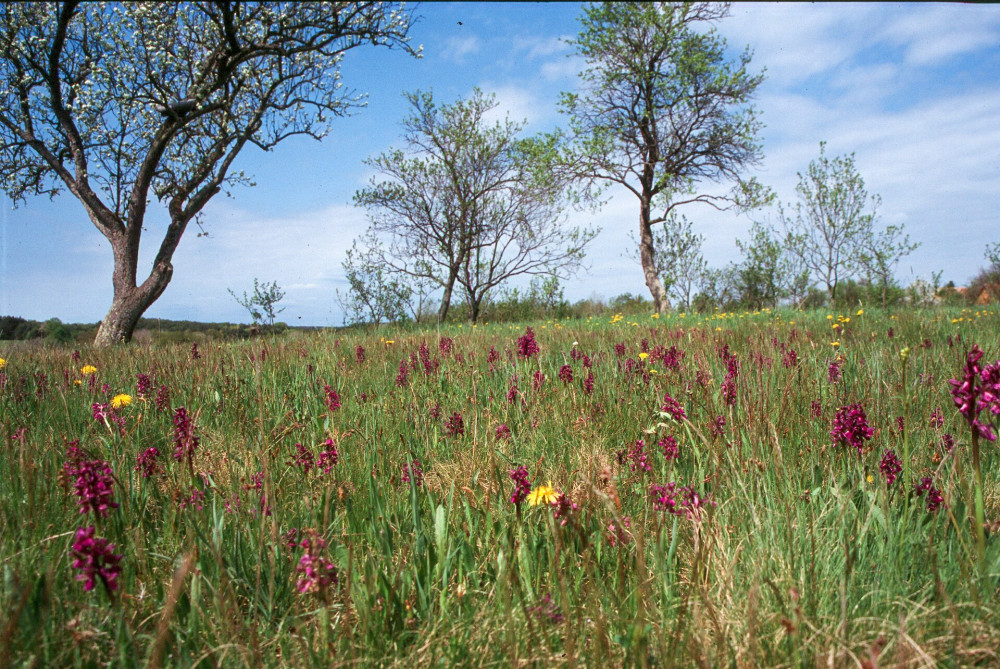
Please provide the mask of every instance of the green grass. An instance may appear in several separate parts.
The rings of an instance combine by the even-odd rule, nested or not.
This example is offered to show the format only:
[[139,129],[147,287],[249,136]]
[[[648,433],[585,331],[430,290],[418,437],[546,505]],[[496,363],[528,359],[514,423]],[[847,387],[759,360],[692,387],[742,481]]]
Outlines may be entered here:
[[[978,556],[973,518],[974,482],[968,428],[952,403],[947,380],[960,375],[968,346],[978,342],[988,363],[1000,358],[1000,320],[994,311],[939,310],[835,314],[790,312],[531,323],[542,352],[528,360],[516,355],[525,326],[493,325],[287,336],[239,343],[202,344],[196,360],[188,345],[81,349],[0,344],[6,382],[0,393],[0,666],[202,666],[459,665],[854,666],[877,657],[880,666],[991,666],[999,662],[1000,462],[996,443],[981,443],[987,530],[984,557]],[[88,458],[110,463],[116,508],[103,519],[80,513],[72,477],[64,473],[68,442],[77,440]],[[83,590],[71,550],[76,529],[91,525],[123,555],[117,591]],[[336,567],[338,583],[300,595],[297,568],[305,551],[287,546],[291,530],[313,530],[326,544],[315,554]],[[547,506],[513,505],[509,471],[525,465],[533,486],[549,482],[579,505],[564,525]],[[831,422],[839,406],[861,403],[875,432],[862,453],[831,444]],[[655,510],[648,488],[670,482],[689,487],[713,502],[691,516]],[[174,410],[182,405],[195,420],[200,443],[191,463],[174,461]],[[295,465],[299,443],[317,458],[327,438],[336,444],[340,460],[328,473]],[[121,411],[123,427],[93,419],[91,405],[120,393],[137,398]],[[739,360],[735,406],[726,406],[720,389],[727,372],[719,351],[725,346]],[[904,472],[891,488],[877,466],[887,448],[904,460]],[[925,476],[943,493],[944,506],[932,513],[913,485]],[[146,480],[135,470],[137,455],[156,446],[162,472]],[[689,420],[678,424],[659,413],[665,393],[680,401]],[[651,471],[632,470],[629,449],[642,438]],[[667,461],[656,443],[670,434],[678,439],[680,458]],[[423,468],[423,483],[404,482],[403,466],[417,459]],[[683,353],[677,370],[666,369],[658,353],[673,347]],[[137,374],[153,377],[150,396],[138,399]],[[396,384],[401,362],[414,355],[406,386]],[[323,385],[336,389],[343,406],[329,410]],[[169,405],[159,410],[153,398],[161,385],[169,389]],[[593,392],[585,390],[587,371],[573,346],[591,361]],[[839,354],[843,378],[832,384],[828,366]],[[84,363],[98,367],[94,388],[79,372]],[[448,434],[447,423],[461,413],[465,434]],[[956,439],[951,453],[939,445],[945,432]],[[798,365],[782,364],[788,349],[796,351]],[[559,379],[561,366],[570,364],[572,383]],[[495,436],[501,423],[510,427],[510,440]],[[720,435],[709,424],[719,416],[726,422]],[[430,374],[419,357],[425,342]],[[652,358],[638,356],[645,339]],[[931,424],[939,407],[944,425]]]

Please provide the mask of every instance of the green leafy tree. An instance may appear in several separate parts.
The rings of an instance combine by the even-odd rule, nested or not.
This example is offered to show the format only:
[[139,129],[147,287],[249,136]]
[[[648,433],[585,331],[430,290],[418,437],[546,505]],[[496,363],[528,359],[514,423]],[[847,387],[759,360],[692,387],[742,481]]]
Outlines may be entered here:
[[[225,188],[249,181],[233,166],[238,155],[249,144],[268,151],[289,136],[304,135],[319,139],[329,132],[331,118],[347,114],[363,100],[341,86],[340,65],[346,51],[362,45],[407,46],[410,16],[387,3],[243,3],[222,1],[207,3],[5,3],[0,6],[0,180],[6,193],[16,202],[41,194],[53,196],[64,188],[80,201],[90,220],[111,244],[114,260],[112,304],[96,335],[97,345],[129,341],[139,317],[165,291],[173,272],[172,257],[183,235],[213,196]],[[155,196],[170,217],[146,279],[139,281],[138,260],[148,205]]]
[[476,89],[468,99],[440,107],[429,92],[406,94],[414,112],[403,121],[405,149],[393,149],[367,161],[378,173],[369,186],[355,194],[355,202],[368,210],[370,225],[365,246],[382,251],[376,263],[390,276],[402,281],[421,281],[441,291],[438,321],[446,319],[456,289],[462,289],[474,323],[490,292],[512,278],[523,275],[565,277],[579,270],[586,246],[597,231],[565,227],[563,211],[570,203],[570,177],[561,167],[559,134],[521,138],[524,125],[507,119],[490,124],[486,117],[497,106],[496,99]]
[[836,301],[838,283],[853,277],[864,268],[867,257],[874,257],[875,249],[879,249],[881,270],[894,266],[891,260],[910,246],[907,238],[899,239],[898,232],[882,234],[881,241],[876,241],[874,223],[881,200],[878,195],[869,195],[864,182],[855,165],[854,154],[830,158],[825,155],[826,142],[820,142],[820,158],[811,161],[806,174],[798,173],[799,182],[796,188],[800,200],[793,206],[779,207],[779,217],[787,234],[787,244],[806,269],[825,286],[830,304]]
[[735,241],[744,257],[734,271],[740,298],[740,305],[746,308],[758,309],[766,307],[775,308],[784,298],[791,298],[793,303],[798,305],[809,286],[808,273],[784,244],[773,229],[763,223],[755,221],[751,227],[749,239]]
[[654,260],[654,265],[668,296],[674,298],[679,309],[689,309],[693,292],[707,269],[707,265],[702,250],[704,236],[694,232],[692,221],[672,210],[662,223],[653,229],[654,246],[657,250]]
[[[580,176],[595,182],[623,186],[639,200],[638,246],[644,277],[658,313],[671,307],[654,231],[679,206],[699,202],[721,209],[754,207],[767,201],[770,195],[755,180],[744,178],[745,169],[760,162],[762,154],[758,136],[762,124],[750,102],[764,75],[749,72],[751,56],[747,50],[733,60],[726,59],[726,42],[710,26],[728,15],[729,5],[713,3],[633,3],[607,2],[586,6],[579,35],[572,43],[589,65],[581,74],[582,92],[562,95],[561,109],[568,114],[576,141],[575,168]],[[732,183],[732,190],[719,194],[707,184]]]
[[378,324],[406,320],[407,308],[415,291],[405,282],[401,281],[398,275],[392,275],[380,259],[385,255],[378,239],[368,236],[359,241],[355,241],[342,264],[348,284],[345,294],[337,290],[337,299],[345,313],[345,322]]
[[991,273],[996,281],[1000,278],[1000,241],[987,245],[984,255],[989,264],[987,271]]
[[248,294],[245,290],[241,298],[229,288],[229,292],[239,304],[248,310],[255,325],[267,320],[269,326],[273,328],[276,315],[282,312],[285,308],[276,309],[278,303],[285,297],[285,293],[281,290],[276,280],[270,283],[260,283],[258,279],[254,278],[253,294]]
[[862,239],[859,261],[865,274],[870,289],[877,290],[883,307],[887,305],[890,291],[899,287],[895,279],[895,271],[900,261],[919,247],[920,243],[911,243],[902,226],[891,225],[880,231],[872,231]]

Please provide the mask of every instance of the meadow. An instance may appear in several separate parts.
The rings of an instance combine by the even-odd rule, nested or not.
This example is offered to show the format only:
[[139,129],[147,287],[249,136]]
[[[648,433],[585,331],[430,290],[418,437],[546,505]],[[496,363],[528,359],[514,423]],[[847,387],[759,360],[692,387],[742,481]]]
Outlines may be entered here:
[[950,308],[885,312],[866,308],[844,313],[822,311],[623,316],[532,323],[288,334],[236,342],[114,348],[0,345],[0,666],[300,667],[305,666],[997,666],[1000,661],[1000,461],[995,440],[1000,387],[1000,319],[995,310]]

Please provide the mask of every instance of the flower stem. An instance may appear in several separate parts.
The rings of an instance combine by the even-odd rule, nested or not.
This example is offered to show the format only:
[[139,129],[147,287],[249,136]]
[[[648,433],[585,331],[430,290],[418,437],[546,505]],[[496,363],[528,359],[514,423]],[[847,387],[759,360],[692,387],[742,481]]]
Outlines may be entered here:
[[979,435],[975,429],[972,430],[972,444],[973,464],[975,476],[975,528],[976,536],[977,556],[981,567],[985,567],[984,557],[985,551],[984,514],[983,486],[980,462]]

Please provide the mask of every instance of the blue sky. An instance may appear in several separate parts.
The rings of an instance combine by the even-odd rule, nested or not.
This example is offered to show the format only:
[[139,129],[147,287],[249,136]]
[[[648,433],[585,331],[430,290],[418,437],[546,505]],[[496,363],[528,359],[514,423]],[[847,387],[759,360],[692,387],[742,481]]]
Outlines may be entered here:
[[[853,152],[870,192],[882,195],[881,223],[903,225],[921,248],[902,262],[897,276],[905,284],[943,269],[943,280],[963,284],[982,264],[986,242],[1000,241],[1000,5],[936,4],[785,4],[735,4],[730,17],[718,25],[734,53],[748,45],[754,52],[753,64],[768,73],[755,101],[763,120],[764,161],[755,174],[785,202],[794,201],[797,172],[805,170],[825,139],[829,156]],[[351,118],[338,119],[323,143],[294,137],[269,154],[247,149],[236,166],[252,175],[257,187],[233,189],[232,197],[218,196],[205,208],[206,238],[189,229],[174,257],[174,281],[145,315],[158,318],[247,322],[247,314],[226,291],[251,289],[254,277],[279,283],[286,291],[281,319],[295,325],[341,325],[342,313],[333,293],[345,286],[341,265],[346,249],[366,228],[365,214],[351,205],[352,194],[373,176],[363,159],[400,144],[399,123],[408,112],[402,92],[431,89],[440,102],[453,102],[477,87],[496,94],[504,113],[529,122],[528,131],[548,130],[563,123],[556,104],[559,92],[575,90],[581,62],[563,41],[576,35],[581,6],[575,3],[428,3],[415,8],[421,18],[411,33],[415,44],[423,44],[423,58],[417,60],[393,51],[367,49],[348,54],[343,69],[344,84],[368,95],[368,106]],[[0,206],[0,313],[41,320],[55,316],[69,322],[98,322],[105,314],[112,296],[110,247],[71,196],[65,193],[52,201],[38,197],[15,209],[5,198]],[[639,211],[631,194],[616,192],[598,214],[572,214],[571,221],[603,228],[588,256],[589,268],[564,285],[568,299],[646,292],[638,264],[630,250]],[[745,236],[751,220],[693,205],[684,212],[707,238],[703,251],[714,267],[739,258],[734,239]],[[140,274],[145,277],[163,224],[162,214],[152,213],[141,254]]]

